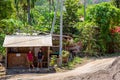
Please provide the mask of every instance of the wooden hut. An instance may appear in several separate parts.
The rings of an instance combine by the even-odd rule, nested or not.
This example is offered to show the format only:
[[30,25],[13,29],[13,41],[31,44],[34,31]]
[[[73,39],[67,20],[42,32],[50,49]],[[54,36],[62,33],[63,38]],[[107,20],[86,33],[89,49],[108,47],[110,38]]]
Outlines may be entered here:
[[50,35],[7,35],[4,40],[3,46],[6,48],[6,68],[27,68],[28,66],[27,62],[26,55],[27,54],[29,50],[31,50],[34,56],[34,65],[38,64],[37,63],[37,54],[40,48],[41,48],[43,52],[45,57],[44,58],[43,62],[41,63],[43,63],[43,67],[48,67],[49,65],[49,50],[51,45],[52,47],[52,36]]

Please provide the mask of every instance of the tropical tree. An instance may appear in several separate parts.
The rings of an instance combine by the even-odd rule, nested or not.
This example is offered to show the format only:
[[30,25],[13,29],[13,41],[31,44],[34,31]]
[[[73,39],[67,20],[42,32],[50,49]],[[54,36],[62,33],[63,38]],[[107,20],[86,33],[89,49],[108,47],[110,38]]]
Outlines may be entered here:
[[53,11],[49,12],[49,8],[47,8],[47,6],[42,7],[44,6],[40,7],[42,6],[35,6],[35,8],[31,10],[31,19],[32,17],[31,21],[33,26],[34,26],[35,30],[40,30],[38,31],[47,32],[45,31],[50,32],[51,28],[52,20],[54,13]]
[[36,4],[34,8],[32,9],[31,10],[31,22],[33,27],[34,25],[35,30],[38,30],[42,32],[50,32],[53,18],[54,14],[53,1],[51,5],[50,2],[52,1],[44,0],[39,0],[35,2],[37,3]]
[[15,6],[18,14],[19,16],[19,11],[21,8],[24,12],[24,16],[25,18],[25,13],[27,13],[27,20],[30,25],[31,23],[30,12],[31,8],[33,8],[35,4],[36,0],[15,0]]
[[63,26],[63,33],[69,33],[74,34],[78,32],[78,31],[75,26],[74,28],[74,26],[78,21],[79,23],[80,14],[79,16],[78,11],[81,7],[79,0],[65,0],[65,8],[66,10],[64,14],[63,21],[64,21],[63,24],[64,28]]

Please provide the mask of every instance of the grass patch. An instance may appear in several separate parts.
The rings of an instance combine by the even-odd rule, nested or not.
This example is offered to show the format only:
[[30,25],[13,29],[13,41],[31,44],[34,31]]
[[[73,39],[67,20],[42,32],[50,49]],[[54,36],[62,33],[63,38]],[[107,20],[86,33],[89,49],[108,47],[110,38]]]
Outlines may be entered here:
[[105,53],[103,57],[113,57],[120,56],[120,53],[106,53],[106,55]]
[[69,70],[73,69],[74,67],[75,69],[75,66],[82,63],[83,59],[79,57],[75,57],[72,61],[68,62],[67,65],[63,64],[63,68],[64,67]]

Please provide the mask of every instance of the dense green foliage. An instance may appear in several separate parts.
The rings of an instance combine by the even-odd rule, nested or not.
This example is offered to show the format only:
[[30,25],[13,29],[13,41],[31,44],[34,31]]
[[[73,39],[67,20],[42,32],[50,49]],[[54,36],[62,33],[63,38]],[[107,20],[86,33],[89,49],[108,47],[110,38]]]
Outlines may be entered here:
[[26,16],[25,16],[27,12],[27,17],[26,21],[27,19],[26,23],[27,21],[31,26],[31,19],[30,14],[31,8],[33,8],[35,4],[36,0],[14,0],[16,9],[17,11],[17,15],[20,19],[22,15],[20,15],[20,13],[23,9],[24,17],[24,21],[25,19]]
[[[87,11],[87,17],[86,21],[82,22],[80,18],[84,16],[84,7],[80,0],[69,0],[65,0],[63,8],[64,8],[63,17],[63,34],[69,34],[77,36],[78,38],[75,39],[75,41],[81,41],[83,46],[83,52],[87,54],[94,55],[92,54],[98,55],[99,53],[112,52],[110,53],[114,52],[115,49],[118,50],[120,49],[120,35],[117,33],[113,34],[112,35],[110,30],[120,25],[120,18],[119,14],[120,14],[119,4],[118,0],[114,0],[115,2],[116,7],[108,2],[100,3],[100,2],[105,1],[107,0],[86,0],[89,5],[90,6],[86,7]],[[10,0],[1,0],[0,3],[0,49],[0,53],[2,53],[4,52],[4,48],[2,46],[5,35],[13,34],[17,32],[26,32],[30,33],[37,32],[50,32],[56,6],[56,0]],[[59,33],[60,19],[60,3],[59,1],[58,7],[56,23],[54,29],[54,33]],[[97,3],[99,4],[94,5],[92,4]],[[90,7],[92,8],[87,8]]]
[[119,52],[120,50],[120,34],[117,33],[116,32],[113,36],[114,45],[110,45],[114,47],[113,48],[115,52]]
[[120,10],[111,5],[112,4],[106,3],[100,3],[102,4],[98,4],[89,9],[88,16],[89,20],[91,20],[95,22],[96,24],[102,28],[105,28],[103,27],[108,26],[108,28],[113,27],[111,26],[118,25],[120,21],[120,19],[119,21],[120,15],[119,17]]
[[[14,28],[10,28],[10,26],[7,26],[12,24],[6,23],[6,20],[13,17],[13,15],[12,15],[15,11],[15,9],[13,5],[13,0],[1,0],[0,3],[0,53],[3,53],[4,52],[4,48],[2,46],[4,39],[5,33],[9,33],[8,30],[12,31],[10,30]],[[7,20],[7,22],[8,22],[8,21]]]
[[[51,28],[52,20],[54,13],[53,12],[49,12],[49,8],[48,8],[44,6],[45,7],[35,6],[35,8],[31,10],[31,19],[32,17],[31,21],[33,26],[34,26],[35,30],[38,30],[42,32],[50,32]],[[44,10],[44,8],[45,8],[45,9]]]
[[120,0],[112,0],[114,4],[117,8],[120,8]]
[[110,31],[110,29],[119,24],[120,20],[119,21],[120,17],[119,15],[120,11],[120,10],[111,5],[112,4],[106,3],[102,3],[100,4],[95,5],[93,8],[91,8],[88,14],[88,17],[90,21],[91,21],[91,20],[97,24],[97,26],[99,26],[100,31],[100,35],[101,41],[103,44],[101,45],[104,45],[104,49],[107,49],[105,51],[109,52],[109,49],[112,49],[108,47],[111,47],[110,44],[112,41],[112,37]]
[[76,34],[78,31],[76,28],[77,27],[73,27],[76,23],[80,21],[80,14],[78,14],[79,9],[81,8],[81,3],[80,5],[79,0],[66,0],[65,5],[66,9],[66,13],[65,11],[63,22],[64,21],[63,23],[64,27],[63,28],[63,32],[66,33]]
[[[115,7],[109,3],[102,3],[95,5],[88,9],[87,18],[88,22],[87,22],[81,26],[85,26],[80,28],[81,32],[80,37],[81,35],[80,39],[83,41],[84,47],[84,52],[89,54],[93,53],[91,54],[97,53],[97,54],[101,52],[101,53],[105,53],[105,52],[109,53],[113,53],[114,51],[114,49],[115,37],[118,38],[119,35],[118,33],[118,36],[114,36],[112,35],[110,29],[114,28],[115,26],[119,25],[120,19],[120,10]],[[96,25],[89,23],[89,22],[93,21]]]
[[[103,45],[98,42],[100,42],[99,37],[100,34],[99,29],[96,25],[95,23],[91,22],[87,22],[81,23],[82,22],[78,23],[78,28],[80,31],[79,38],[83,45],[83,53],[85,53],[87,55],[98,55],[100,51],[100,47],[101,46],[102,48]],[[103,52],[104,50],[105,49],[101,49]]]
[[13,0],[0,0],[0,20],[3,19],[10,18],[12,14],[14,11],[14,7],[12,1]]

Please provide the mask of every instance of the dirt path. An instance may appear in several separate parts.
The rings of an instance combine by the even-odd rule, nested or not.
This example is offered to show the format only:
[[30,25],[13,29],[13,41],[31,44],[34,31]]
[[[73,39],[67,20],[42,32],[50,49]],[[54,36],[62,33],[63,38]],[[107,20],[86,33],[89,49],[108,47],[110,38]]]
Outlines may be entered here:
[[102,70],[108,67],[115,59],[115,57],[113,58],[99,59],[86,64],[87,65],[84,65],[73,70],[67,72],[59,73],[54,73],[41,76],[42,75],[36,74],[27,74],[15,75],[13,76],[9,79],[6,80],[61,80],[66,77],[79,75],[85,73],[90,73],[95,72],[99,70]]

